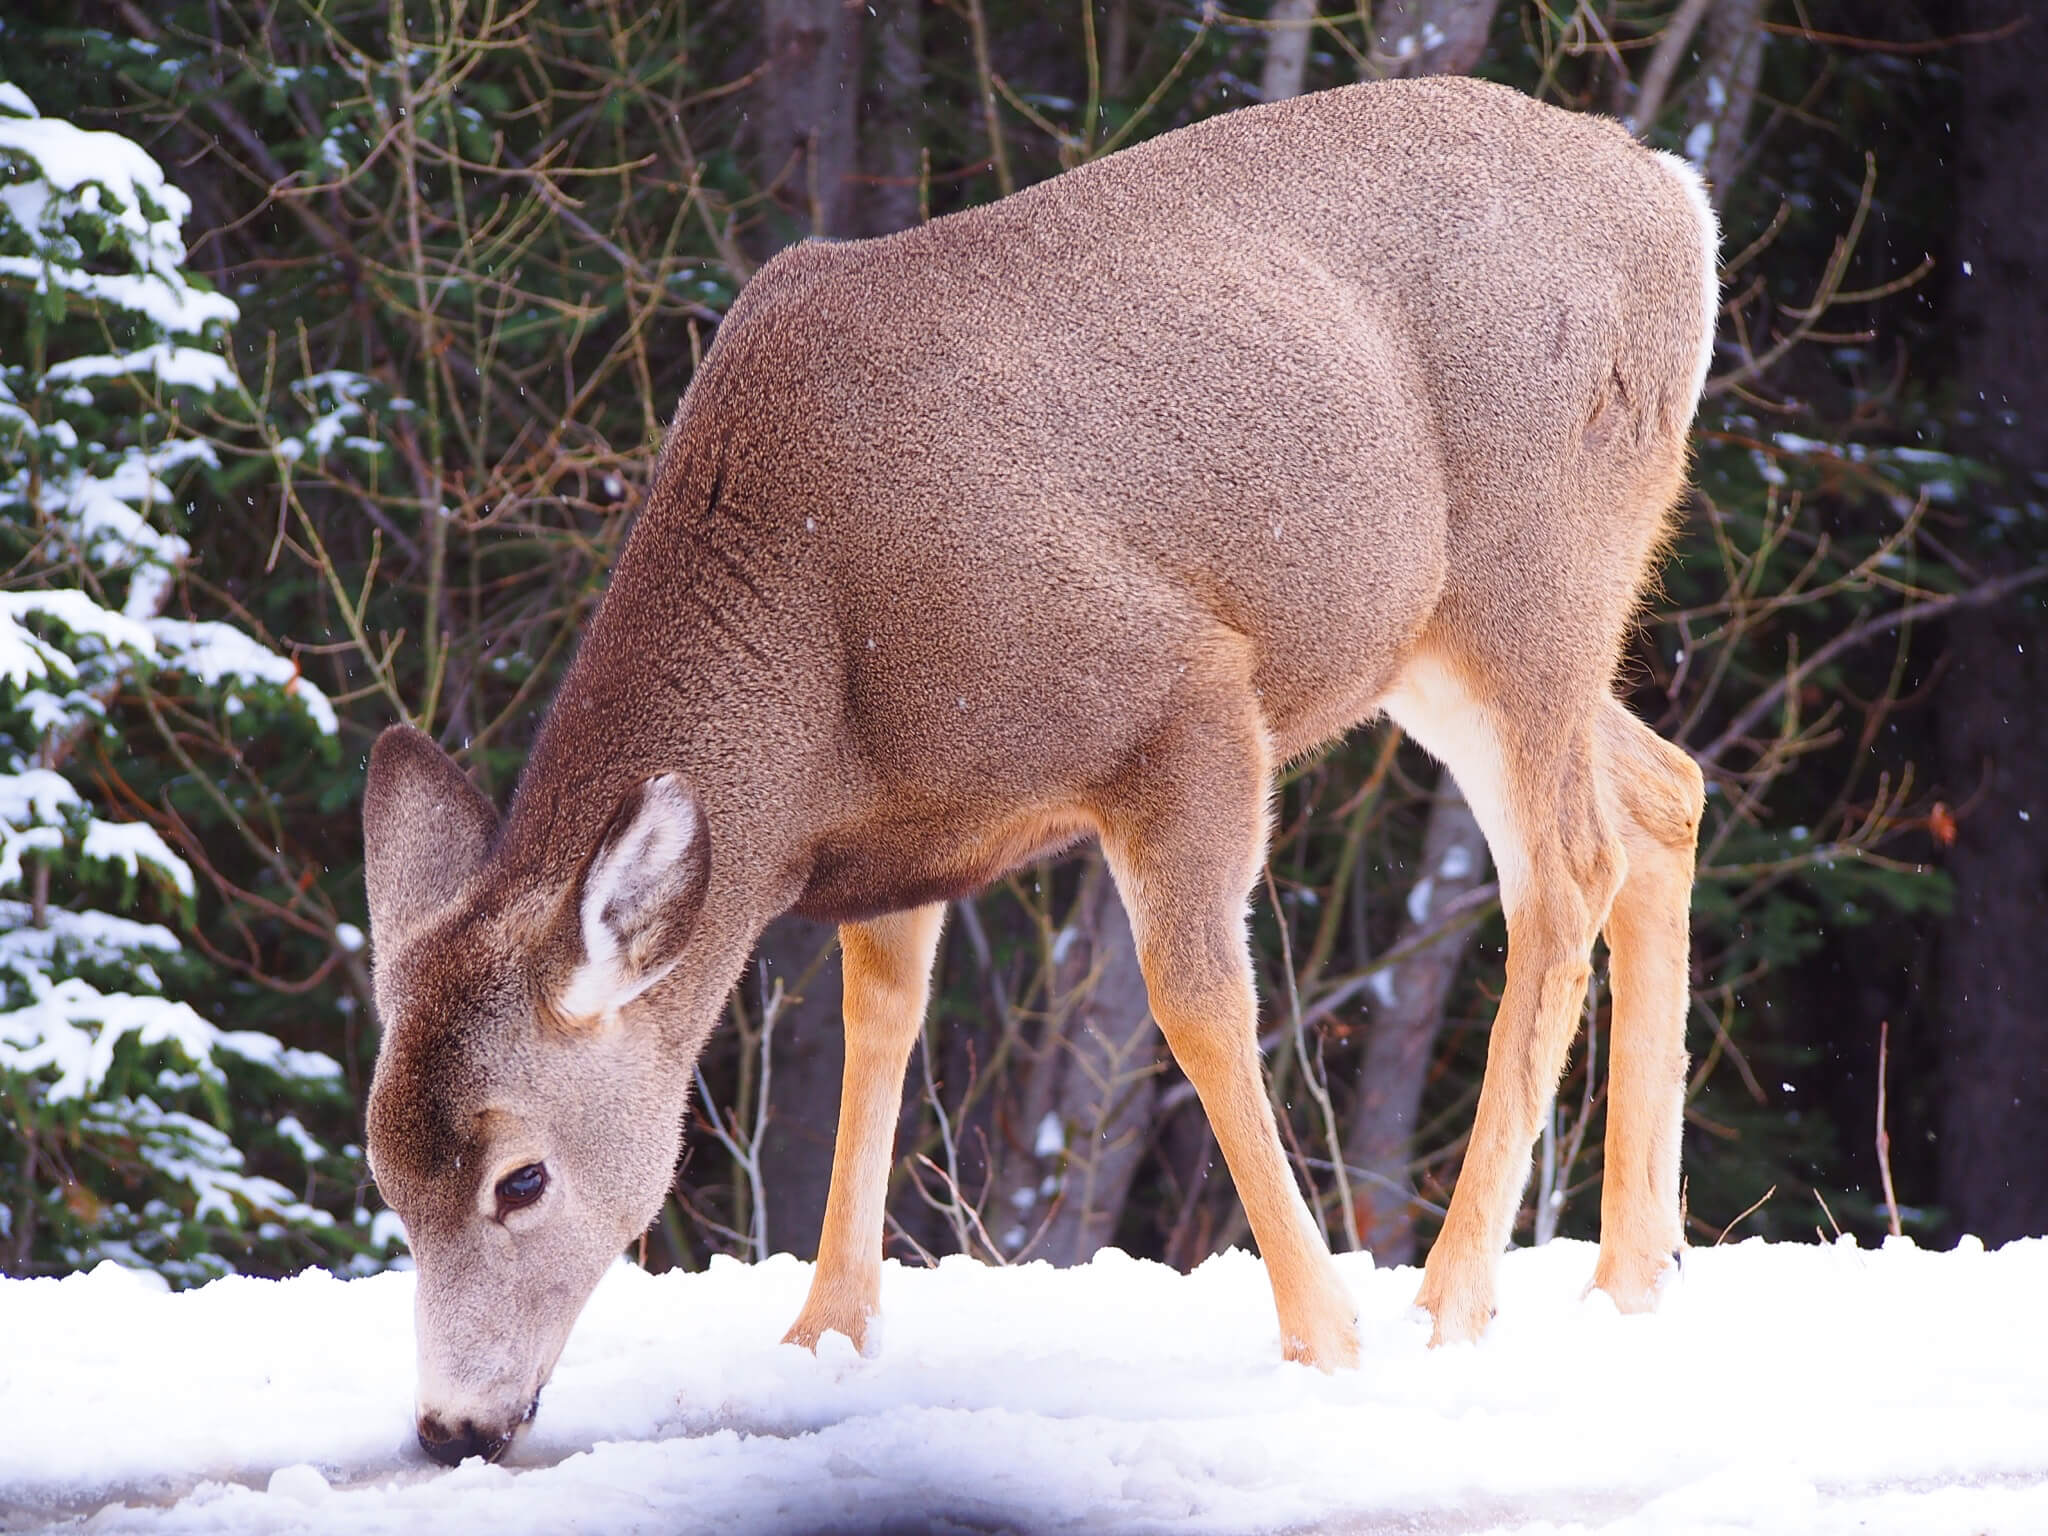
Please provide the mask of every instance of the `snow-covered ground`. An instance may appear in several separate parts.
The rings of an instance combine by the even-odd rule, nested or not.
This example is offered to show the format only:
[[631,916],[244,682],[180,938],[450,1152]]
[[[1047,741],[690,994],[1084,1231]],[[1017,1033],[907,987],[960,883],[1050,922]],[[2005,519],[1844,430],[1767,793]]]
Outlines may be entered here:
[[817,1357],[776,1343],[801,1302],[810,1268],[790,1258],[654,1277],[622,1264],[603,1283],[578,1326],[531,1429],[500,1466],[431,1467],[412,1443],[411,1277],[230,1279],[179,1295],[111,1266],[62,1281],[0,1282],[0,1531],[64,1522],[98,1531],[800,1531],[2009,1532],[2048,1532],[2048,1240],[1935,1254],[1895,1241],[1883,1250],[1751,1243],[1692,1252],[1658,1316],[1623,1318],[1601,1297],[1581,1299],[1594,1249],[1564,1241],[1507,1256],[1498,1318],[1483,1344],[1431,1352],[1412,1302],[1417,1273],[1339,1260],[1362,1309],[1363,1369],[1328,1377],[1282,1362],[1263,1269],[1243,1253],[1218,1258],[1190,1276],[1107,1252],[1087,1267],[887,1269],[881,1350],[863,1360],[835,1335]]

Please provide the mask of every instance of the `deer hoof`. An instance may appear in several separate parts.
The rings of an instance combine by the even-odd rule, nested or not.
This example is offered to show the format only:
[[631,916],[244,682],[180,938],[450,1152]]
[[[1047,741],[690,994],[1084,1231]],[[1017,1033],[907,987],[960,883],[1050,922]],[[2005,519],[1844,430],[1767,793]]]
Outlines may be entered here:
[[1478,1342],[1495,1314],[1492,1274],[1482,1271],[1474,1272],[1432,1263],[1425,1269],[1425,1280],[1415,1303],[1429,1312],[1433,1322],[1430,1348],[1451,1344]]
[[849,1340],[857,1354],[865,1354],[868,1332],[866,1316],[839,1317],[813,1313],[806,1309],[783,1337],[782,1343],[799,1345],[815,1354],[821,1341],[827,1334],[837,1332]]
[[1678,1268],[1678,1255],[1653,1252],[1627,1256],[1610,1255],[1602,1252],[1590,1288],[1603,1291],[1611,1298],[1620,1312],[1633,1315],[1653,1312],[1658,1306],[1663,1288]]

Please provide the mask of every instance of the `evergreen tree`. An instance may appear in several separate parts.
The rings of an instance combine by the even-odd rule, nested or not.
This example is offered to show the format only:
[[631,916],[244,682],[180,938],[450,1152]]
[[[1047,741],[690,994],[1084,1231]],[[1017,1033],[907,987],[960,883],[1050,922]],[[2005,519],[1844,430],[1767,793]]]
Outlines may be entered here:
[[246,1161],[251,1136],[289,1147],[311,1174],[346,1175],[355,1151],[321,1147],[292,1111],[342,1096],[339,1065],[323,1054],[289,1049],[268,1033],[220,1029],[168,992],[198,965],[163,920],[190,921],[197,898],[192,868],[132,805],[115,805],[95,764],[123,750],[121,701],[185,691],[251,730],[295,733],[332,757],[337,720],[326,698],[286,659],[228,623],[171,618],[165,612],[191,548],[175,527],[175,483],[216,466],[214,449],[186,423],[201,405],[232,412],[243,393],[219,346],[237,306],[187,273],[181,229],[189,203],[148,154],[126,138],[43,117],[19,87],[0,81],[0,536],[0,892],[0,1124],[0,1253],[14,1273],[62,1270],[114,1258],[189,1284],[251,1260],[268,1267],[370,1251],[368,1240]]

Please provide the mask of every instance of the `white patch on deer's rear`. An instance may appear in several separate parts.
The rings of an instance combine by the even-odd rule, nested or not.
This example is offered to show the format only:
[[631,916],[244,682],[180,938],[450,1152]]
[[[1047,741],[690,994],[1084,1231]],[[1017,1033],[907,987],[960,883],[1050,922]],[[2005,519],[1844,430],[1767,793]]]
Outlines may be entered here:
[[586,876],[579,912],[585,959],[571,975],[559,1005],[571,1017],[604,1016],[632,1000],[667,974],[667,965],[634,976],[627,953],[635,936],[656,916],[661,905],[676,895],[685,860],[700,833],[698,814],[689,796],[675,776],[663,775],[647,782],[634,818],[600,849]]
[[[1655,151],[1656,159],[1684,190],[1699,223],[1705,273],[1703,300],[1703,336],[1695,370],[1693,396],[1695,402],[1701,397],[1710,367],[1720,310],[1720,290],[1718,273],[1719,225],[1705,184],[1698,169],[1686,160],[1664,151]],[[1698,160],[1703,163],[1707,146],[1702,146]]]
[[1527,869],[1519,841],[1513,837],[1506,768],[1500,741],[1487,706],[1467,689],[1462,680],[1433,654],[1421,651],[1413,657],[1382,704],[1388,715],[1452,772],[1486,838],[1499,874],[1504,906],[1512,913],[1527,886]]

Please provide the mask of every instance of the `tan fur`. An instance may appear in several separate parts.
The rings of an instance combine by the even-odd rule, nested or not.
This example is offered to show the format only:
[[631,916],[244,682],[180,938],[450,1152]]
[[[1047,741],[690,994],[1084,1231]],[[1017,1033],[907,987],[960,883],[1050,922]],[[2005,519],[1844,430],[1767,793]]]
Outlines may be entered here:
[[[1261,1083],[1245,922],[1275,765],[1386,709],[1457,774],[1502,868],[1510,965],[1469,1154],[1422,1292],[1442,1340],[1482,1329],[1536,1129],[1574,1030],[1595,934],[1613,944],[1617,1016],[1599,1282],[1627,1307],[1648,1305],[1679,1241],[1676,1170],[1696,769],[1613,702],[1615,659],[1683,477],[1686,434],[1712,338],[1714,229],[1696,183],[1609,124],[1463,79],[1362,86],[1235,113],[1172,133],[997,203],[882,240],[792,248],[765,266],[728,315],[661,452],[648,501],[502,826],[423,736],[389,733],[374,753],[364,808],[383,1044],[369,1113],[370,1156],[420,1262],[423,1439],[493,1451],[528,1408],[602,1263],[652,1216],[667,1186],[693,1062],[761,927],[786,908],[844,923],[848,1077],[821,1262],[792,1339],[864,1335],[879,1294],[880,1226],[895,1115],[946,899],[1083,836],[1099,836],[1128,907],[1155,1014],[1214,1125],[1271,1274],[1285,1353],[1328,1368],[1356,1359],[1352,1306],[1290,1175]],[[490,1194],[509,1158],[549,1165],[542,1203],[501,1217]]]
[[866,1348],[868,1322],[878,1313],[885,1198],[906,1067],[926,1008],[931,967],[937,948],[945,908],[937,903],[841,929],[846,1048],[842,1102],[834,1152],[833,1175],[819,1245],[819,1260],[809,1298],[785,1339],[812,1349],[827,1331],[841,1332],[858,1348]]

